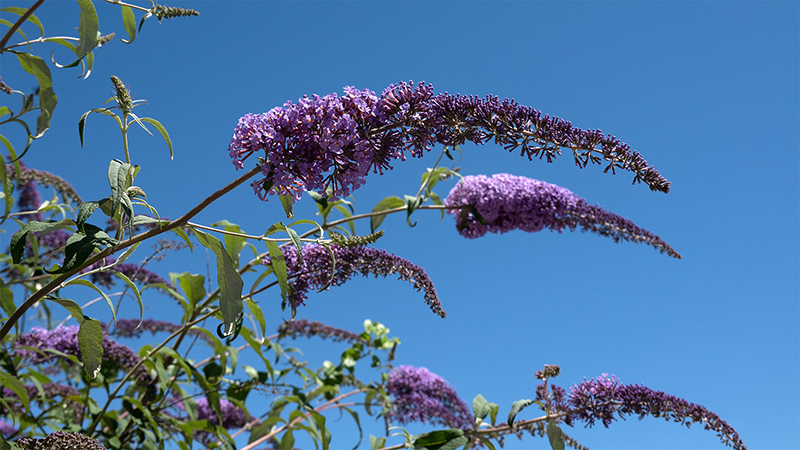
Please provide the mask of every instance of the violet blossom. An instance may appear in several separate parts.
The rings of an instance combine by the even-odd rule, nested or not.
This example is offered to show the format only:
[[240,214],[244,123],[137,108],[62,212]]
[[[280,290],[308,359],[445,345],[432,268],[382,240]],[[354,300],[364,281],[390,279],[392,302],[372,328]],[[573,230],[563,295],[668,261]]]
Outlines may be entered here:
[[292,321],[286,321],[281,324],[278,329],[278,334],[279,338],[290,337],[294,339],[300,336],[311,338],[315,336],[324,339],[330,338],[335,342],[346,342],[355,343],[362,342],[367,345],[372,343],[369,341],[363,341],[360,334],[341,329],[316,321],[309,321],[305,318]]
[[[80,359],[80,353],[78,336],[79,326],[60,326],[52,330],[36,327],[32,327],[30,331],[22,334],[14,343],[14,353],[18,356],[28,359],[31,364],[41,364],[58,361],[69,361],[64,358],[55,354],[46,352],[49,348]],[[126,371],[130,370],[139,363],[140,359],[132,349],[115,341],[104,335],[102,341],[104,366],[114,366],[119,369]],[[147,371],[142,365],[138,365],[133,376],[140,383],[148,381],[149,377]]]
[[645,182],[653,190],[668,192],[671,184],[629,146],[613,136],[604,134],[599,130],[582,130],[561,119],[544,115],[535,109],[493,96],[480,97],[446,94],[433,95],[433,86],[424,83],[402,82],[386,87],[379,98],[373,91],[344,87],[345,96],[334,95],[302,97],[296,104],[288,102],[263,114],[246,114],[237,123],[228,151],[237,169],[244,168],[244,162],[254,154],[264,178],[251,184],[262,201],[270,194],[290,195],[295,202],[306,189],[324,191],[330,186],[333,197],[344,197],[362,185],[369,170],[376,173],[391,169],[393,160],[405,160],[407,151],[412,157],[420,157],[434,145],[456,146],[468,141],[477,144],[494,141],[510,151],[518,151],[530,160],[536,157],[550,162],[565,149],[572,151],[576,165],[608,163],[604,171],[620,169],[634,172],[634,182]]
[[693,423],[701,424],[707,430],[715,431],[723,443],[739,450],[747,449],[737,432],[716,414],[702,406],[642,385],[622,385],[614,375],[603,374],[596,378],[587,380],[572,386],[568,392],[557,386],[551,386],[552,394],[547,392],[544,382],[537,387],[537,400],[541,401],[552,414],[563,413],[565,422],[570,426],[575,420],[585,422],[589,428],[599,421],[606,427],[619,418],[635,415],[640,419],[646,416],[661,417],[667,420],[683,424],[688,427]]
[[503,233],[516,229],[529,232],[537,232],[546,228],[560,232],[566,228],[573,230],[580,227],[583,232],[588,231],[612,238],[617,242],[621,240],[645,243],[670,256],[677,258],[682,257],[657,235],[639,227],[629,220],[603,209],[597,205],[592,205],[565,188],[538,180],[506,174],[497,174],[491,177],[481,175],[464,177],[450,192],[444,201],[445,205],[452,208],[447,211],[455,217],[458,233],[468,238],[477,238],[489,232]]
[[[44,409],[46,402],[58,402],[64,408],[71,408],[73,420],[78,424],[82,419],[84,406],[80,403],[68,398],[80,396],[80,392],[72,386],[54,383],[42,383],[40,392],[39,387],[32,385],[23,385],[26,391],[30,400],[35,402]],[[25,411],[22,403],[17,394],[10,389],[4,387],[2,390],[2,395],[14,413],[21,414]],[[8,413],[8,409],[0,405],[0,414]]]
[[472,427],[474,419],[468,407],[458,396],[454,388],[441,377],[431,372],[427,368],[402,365],[396,368],[390,373],[388,382],[386,387],[387,393],[393,397],[391,408],[386,416],[390,421],[401,424],[419,421],[423,423],[437,424],[452,428],[468,429]]
[[[442,308],[435,287],[426,272],[419,266],[383,250],[367,247],[344,247],[329,245],[330,251],[324,246],[312,243],[302,246],[302,265],[300,262],[295,247],[288,245],[282,247],[286,263],[290,289],[289,301],[293,309],[304,303],[309,289],[319,290],[327,285],[337,286],[342,284],[355,274],[381,276],[385,277],[396,273],[399,279],[409,281],[414,288],[425,293],[425,301],[436,314],[445,317],[446,313]],[[335,257],[335,268],[332,272],[331,252]],[[267,256],[263,263],[270,265],[271,259]]]

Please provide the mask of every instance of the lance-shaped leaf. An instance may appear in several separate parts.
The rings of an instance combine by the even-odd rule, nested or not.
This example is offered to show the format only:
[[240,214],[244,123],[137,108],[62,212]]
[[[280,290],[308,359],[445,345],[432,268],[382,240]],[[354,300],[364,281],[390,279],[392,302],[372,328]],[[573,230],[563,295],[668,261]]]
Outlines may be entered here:
[[114,117],[120,126],[122,125],[121,119],[107,108],[96,108],[88,111],[83,114],[80,118],[78,123],[78,127],[80,143],[82,148],[84,144],[84,132],[87,119],[89,114],[94,113],[100,113],[109,116]]
[[10,51],[17,55],[21,65],[25,71],[33,75],[37,80],[39,87],[38,93],[39,97],[40,114],[37,119],[37,128],[36,134],[33,138],[41,137],[49,128],[52,115],[57,103],[57,97],[53,91],[51,74],[47,65],[41,58],[25,53]]
[[163,125],[158,121],[152,118],[146,117],[140,119],[141,121],[146,122],[154,126],[160,133],[168,146],[171,160],[173,159],[173,148],[171,140],[167,131]]
[[29,397],[27,392],[22,382],[15,377],[3,371],[0,371],[0,381],[4,387],[11,389],[20,399],[25,407],[26,411],[30,411],[29,404]]
[[95,319],[86,319],[80,326],[78,333],[79,346],[81,357],[86,375],[91,379],[95,379],[101,368],[103,357],[103,349],[102,345],[103,337],[103,332],[102,327],[99,321]]
[[[116,214],[117,208],[121,206],[124,213],[130,218],[134,217],[133,206],[130,198],[127,193],[128,188],[132,185],[133,173],[138,169],[130,164],[114,159],[109,163],[108,176],[109,183],[112,191],[111,202],[111,208],[112,214]],[[133,224],[129,220],[128,225],[130,235],[133,236]]]
[[84,316],[81,308],[75,301],[68,299],[53,297],[45,297],[46,300],[49,300],[59,304],[69,311],[71,315],[75,318],[78,323],[81,324],[85,321],[85,316]]
[[414,448],[418,449],[435,450],[454,450],[468,443],[468,437],[464,435],[464,430],[452,428],[451,429],[439,430],[419,435],[414,441]]
[[55,270],[46,272],[53,274],[65,273],[77,268],[89,258],[95,249],[101,249],[106,246],[111,246],[115,245],[119,242],[112,238],[99,228],[91,224],[86,223],[84,226],[84,232],[77,232],[68,238],[65,249],[65,257],[63,265]]
[[99,26],[99,22],[95,8],[92,0],[77,0],[81,11],[78,26],[79,40],[77,45],[74,50],[77,58],[74,62],[66,65],[62,65],[54,62],[57,67],[64,68],[74,67],[81,63],[82,59],[91,53],[98,46]]
[[499,410],[499,405],[495,403],[489,402],[480,394],[478,394],[473,401],[472,405],[473,407],[473,414],[477,422],[479,420],[483,420],[486,416],[491,414],[491,422],[493,426],[496,420],[496,416]]
[[71,219],[67,219],[60,221],[53,221],[51,220],[42,222],[38,221],[31,221],[24,223],[19,231],[12,236],[10,243],[12,259],[14,263],[18,263],[21,261],[24,254],[26,239],[29,232],[43,232],[50,229],[61,227],[67,225],[72,225],[76,223]]
[[546,431],[552,450],[565,450],[565,440],[563,431],[558,427],[554,421],[550,420],[548,423]]
[[122,6],[122,12],[124,28],[125,28],[129,36],[129,40],[121,39],[121,41],[127,44],[131,43],[135,40],[136,36],[136,28],[135,17],[132,10],[129,6]]
[[[375,213],[399,207],[404,206],[405,202],[401,198],[394,196],[393,196],[382,199],[371,211]],[[386,215],[384,214],[372,216],[370,220],[371,232],[374,233],[384,220]]]
[[529,399],[524,399],[513,402],[510,410],[507,422],[509,426],[513,427],[514,420],[516,416],[521,410],[530,405],[534,403],[534,401]]
[[199,230],[195,230],[198,241],[205,247],[211,250],[216,256],[218,285],[220,289],[220,307],[223,317],[225,335],[231,335],[235,330],[236,325],[243,313],[242,293],[243,287],[243,282],[230,257],[221,242],[215,237]]

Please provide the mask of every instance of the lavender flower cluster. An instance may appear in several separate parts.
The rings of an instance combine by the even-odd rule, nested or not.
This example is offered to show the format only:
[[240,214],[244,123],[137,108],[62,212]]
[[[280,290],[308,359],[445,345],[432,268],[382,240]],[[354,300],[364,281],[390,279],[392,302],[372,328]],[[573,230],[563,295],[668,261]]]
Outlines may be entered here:
[[536,157],[551,161],[565,149],[571,150],[578,167],[607,161],[606,171],[620,169],[635,172],[634,182],[645,182],[654,190],[668,192],[670,184],[635,151],[615,137],[596,130],[584,130],[573,127],[571,123],[505,99],[433,93],[433,86],[423,83],[403,82],[386,87],[379,98],[373,91],[344,87],[345,96],[334,95],[302,97],[295,105],[289,102],[264,114],[247,114],[240,119],[228,149],[236,169],[244,168],[244,162],[255,153],[264,178],[251,184],[259,197],[264,201],[269,193],[287,194],[297,201],[304,190],[324,190],[330,186],[334,197],[344,197],[363,184],[370,168],[376,173],[391,169],[392,160],[405,160],[406,152],[419,158],[436,143],[451,147],[468,141],[479,145],[493,140],[510,151],[518,151],[530,160]]
[[[83,405],[70,399],[69,397],[75,397],[80,395],[79,391],[75,388],[71,386],[54,383],[43,383],[40,390],[36,385],[24,385],[30,399],[37,402],[40,406],[44,406],[45,402],[57,401],[65,408],[71,408],[73,420],[78,424],[83,416]],[[10,388],[2,388],[2,394],[8,405],[16,414],[20,414],[24,411],[22,403],[18,396]],[[0,406],[0,414],[4,414],[8,412],[6,408]]]
[[347,330],[341,329],[316,321],[309,321],[306,319],[299,319],[294,321],[282,322],[278,329],[278,334],[279,338],[289,337],[294,338],[301,336],[309,338],[315,336],[324,339],[330,338],[335,342],[348,342],[353,343],[362,342],[369,345],[370,341],[362,341],[360,334],[354,333]]
[[[425,271],[419,266],[383,250],[366,247],[342,247],[330,244],[330,252],[326,247],[316,244],[305,244],[302,249],[302,265],[299,259],[296,248],[289,245],[281,247],[284,253],[291,291],[289,301],[294,309],[303,304],[310,289],[318,290],[327,285],[337,286],[342,284],[355,274],[381,276],[385,277],[397,273],[400,280],[409,281],[417,290],[425,292],[425,301],[435,313],[442,317],[446,316],[432,282]],[[270,257],[266,257],[263,264],[271,265]],[[335,258],[335,267],[332,267],[331,252]]]
[[747,449],[739,435],[731,426],[717,415],[704,407],[674,396],[639,385],[622,385],[616,377],[603,374],[597,378],[584,381],[571,387],[569,393],[557,386],[552,386],[552,394],[548,394],[544,382],[537,387],[537,399],[547,405],[551,412],[566,412],[565,422],[571,425],[574,420],[586,422],[587,426],[592,426],[599,420],[607,428],[615,419],[637,414],[640,420],[648,415],[655,417],[660,417],[689,426],[693,423],[702,424],[705,429],[715,431],[723,443],[739,450]]
[[[222,426],[227,429],[240,428],[244,426],[251,418],[245,411],[235,405],[227,399],[220,398],[220,411],[222,419]],[[197,408],[198,420],[208,420],[213,424],[218,426],[220,423],[218,417],[210,405],[207,397],[204,396],[196,400]],[[175,392],[175,400],[173,404],[178,410],[185,411],[185,405],[183,400]]]
[[616,243],[622,240],[647,244],[668,255],[677,258],[682,257],[657,235],[639,227],[629,220],[607,211],[596,205],[591,205],[565,188],[538,180],[506,174],[497,174],[491,177],[482,175],[465,177],[450,192],[444,201],[444,205],[454,208],[447,211],[455,217],[458,233],[468,238],[477,238],[489,232],[502,233],[517,229],[529,232],[537,232],[546,228],[560,232],[566,228],[573,230],[579,227],[584,231],[589,231],[614,239]]
[[[29,359],[30,364],[42,364],[57,361],[69,361],[64,358],[44,351],[49,349],[80,358],[78,335],[79,326],[60,326],[52,330],[36,327],[21,335],[14,343],[14,355]],[[104,335],[102,343],[104,365],[112,365],[124,371],[130,370],[141,360],[132,349],[113,340]],[[149,377],[147,371],[143,366],[139,365],[134,374],[134,378],[141,383],[148,381]]]
[[[138,319],[117,319],[113,329],[108,333],[112,336],[120,338],[139,338],[145,332],[149,332],[154,335],[160,332],[172,333],[179,330],[182,326],[171,322],[152,319],[145,319],[140,322]],[[195,336],[204,341],[210,343],[210,338],[200,330],[191,329],[187,331],[187,335]]]
[[441,377],[431,372],[426,368],[403,365],[397,367],[390,373],[387,385],[387,393],[393,397],[392,406],[386,416],[388,420],[401,424],[419,421],[423,423],[439,424],[447,427],[465,429],[471,428],[474,423],[474,419],[468,407],[458,396],[454,388]]

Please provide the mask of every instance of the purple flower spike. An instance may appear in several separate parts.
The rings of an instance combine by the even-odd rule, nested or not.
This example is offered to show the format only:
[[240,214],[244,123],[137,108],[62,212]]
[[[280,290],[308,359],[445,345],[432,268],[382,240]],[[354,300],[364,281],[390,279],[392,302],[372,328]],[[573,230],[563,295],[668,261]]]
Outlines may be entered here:
[[394,398],[391,410],[387,413],[387,417],[390,421],[402,424],[419,421],[423,423],[439,424],[447,427],[465,429],[471,428],[475,420],[467,406],[458,396],[454,388],[441,377],[431,372],[427,368],[402,365],[393,370],[390,374],[386,392]]
[[[399,279],[408,281],[417,289],[425,292],[425,301],[435,313],[442,317],[446,316],[437,295],[435,287],[425,271],[418,265],[380,249],[359,246],[350,248],[330,245],[330,252],[323,246],[316,244],[305,244],[302,249],[302,265],[300,262],[295,247],[286,245],[282,247],[287,266],[291,291],[289,301],[293,308],[303,304],[310,289],[318,290],[329,284],[333,286],[341,285],[354,274],[384,276],[399,274]],[[331,251],[335,257],[335,269],[332,273],[331,262]],[[268,256],[263,263],[270,265],[271,261]]]
[[569,409],[574,410],[567,417],[568,422],[579,420],[586,422],[588,427],[600,420],[606,427],[618,417],[623,418],[630,415],[637,415],[640,419],[646,416],[660,417],[689,426],[693,423],[702,424],[705,429],[715,431],[723,443],[737,450],[746,450],[747,448],[736,431],[716,414],[701,406],[677,397],[639,385],[621,385],[616,377],[605,374],[594,379],[585,380],[571,388],[568,397]]
[[70,433],[61,431],[52,433],[40,439],[24,437],[16,441],[16,445],[22,450],[63,450],[71,449],[94,450],[107,450],[107,448],[94,439],[79,433]]
[[[240,428],[244,426],[248,421],[248,417],[243,410],[239,408],[229,401],[225,399],[220,399],[220,410],[222,418],[222,426],[227,429]],[[198,418],[201,420],[208,420],[215,425],[219,425],[219,420],[216,414],[210,406],[206,397],[202,397],[197,400],[198,412]]]
[[391,169],[393,160],[405,160],[407,151],[413,157],[420,157],[436,143],[454,147],[468,141],[477,144],[493,141],[510,151],[518,151],[529,159],[536,157],[552,162],[564,150],[571,151],[578,166],[607,163],[606,171],[620,169],[635,172],[634,182],[645,182],[654,190],[668,192],[670,184],[635,151],[615,137],[596,130],[582,130],[559,118],[546,115],[508,99],[442,94],[434,95],[432,86],[424,83],[402,82],[386,87],[379,98],[371,91],[346,87],[344,97],[334,94],[301,98],[295,105],[289,102],[264,114],[247,114],[238,121],[228,151],[237,169],[244,168],[244,162],[254,154],[264,178],[251,184],[261,200],[275,193],[289,195],[297,201],[304,190],[331,190],[334,197],[344,197],[362,185],[370,168],[377,174]]
[[502,233],[517,229],[529,232],[537,232],[546,228],[560,232],[565,228],[573,230],[580,226],[582,231],[589,231],[612,238],[617,242],[621,240],[645,243],[670,256],[677,258],[681,257],[674,249],[656,235],[637,226],[627,219],[607,211],[596,205],[591,205],[565,188],[537,180],[505,174],[497,174],[491,177],[482,175],[465,177],[450,192],[444,202],[446,206],[454,207],[465,204],[465,208],[447,210],[454,216],[459,233],[468,238],[477,238],[489,232]]

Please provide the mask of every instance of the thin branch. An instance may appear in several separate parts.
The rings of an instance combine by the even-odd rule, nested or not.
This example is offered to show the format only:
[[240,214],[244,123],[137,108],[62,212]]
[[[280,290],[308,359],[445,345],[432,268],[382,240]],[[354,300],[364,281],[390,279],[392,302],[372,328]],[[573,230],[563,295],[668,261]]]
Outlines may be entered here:
[[19,18],[11,27],[6,33],[0,42],[0,54],[6,51],[5,46],[11,37],[19,28],[33,13],[37,8],[43,4],[45,0],[37,0],[26,12],[22,14]]

